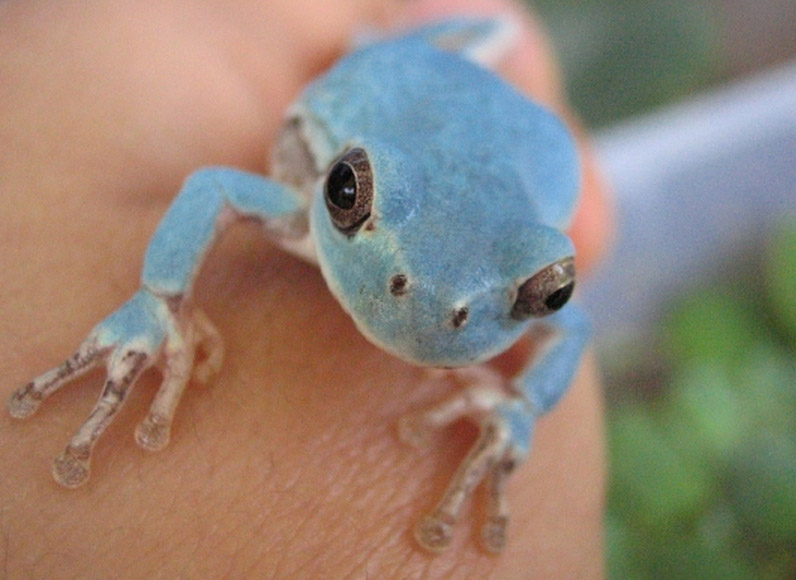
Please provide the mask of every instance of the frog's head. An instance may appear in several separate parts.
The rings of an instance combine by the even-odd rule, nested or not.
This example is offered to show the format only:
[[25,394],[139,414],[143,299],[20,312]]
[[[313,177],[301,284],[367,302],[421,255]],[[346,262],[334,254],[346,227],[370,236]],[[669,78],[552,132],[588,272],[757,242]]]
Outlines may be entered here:
[[[560,230],[540,223],[525,191],[506,191],[517,186],[504,180],[505,173],[461,172],[439,178],[439,172],[429,173],[429,164],[439,168],[439,162],[419,163],[415,155],[372,143],[350,146],[328,169],[321,194],[316,195],[311,211],[312,230],[320,264],[329,287],[366,337],[377,345],[403,359],[419,365],[452,367],[478,363],[504,351],[517,341],[532,320],[560,309],[568,301],[574,286],[573,244]],[[492,190],[484,191],[482,179],[490,182]]]

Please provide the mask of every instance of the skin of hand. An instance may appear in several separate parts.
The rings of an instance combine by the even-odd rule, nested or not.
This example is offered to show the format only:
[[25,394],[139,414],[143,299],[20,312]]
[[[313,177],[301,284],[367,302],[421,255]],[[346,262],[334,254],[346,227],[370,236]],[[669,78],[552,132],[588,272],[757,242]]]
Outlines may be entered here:
[[[269,246],[254,226],[234,228],[213,251],[198,282],[197,298],[225,339],[227,354],[222,374],[209,386],[190,385],[177,413],[169,447],[153,455],[133,443],[133,427],[145,416],[159,373],[146,373],[96,450],[91,481],[77,490],[63,490],[49,477],[49,466],[98,397],[103,375],[94,371],[55,395],[27,422],[0,417],[0,576],[11,578],[602,578],[603,441],[599,389],[594,362],[588,355],[573,387],[558,408],[539,422],[531,458],[514,473],[508,486],[512,510],[508,545],[501,557],[488,556],[477,547],[481,513],[477,493],[448,550],[434,557],[418,549],[410,530],[433,505],[476,434],[471,424],[458,424],[437,434],[429,448],[420,451],[400,444],[394,427],[399,416],[444,397],[450,386],[416,389],[422,372],[378,350],[359,335],[314,268]],[[0,369],[2,397],[70,354],[91,327],[135,291],[147,241],[187,173],[204,164],[227,164],[262,172],[283,112],[304,84],[344,51],[353,32],[366,22],[394,28],[454,13],[491,13],[518,9],[496,1],[395,3],[384,0],[303,0],[136,3],[129,0],[73,2],[7,1],[0,6],[0,157],[0,256],[4,280],[0,288]],[[567,117],[554,64],[542,33],[524,13],[520,45],[500,69],[511,82]],[[584,196],[573,229],[581,273],[593,265],[604,248],[611,220],[599,179],[584,144]],[[511,365],[511,351],[499,362]]]

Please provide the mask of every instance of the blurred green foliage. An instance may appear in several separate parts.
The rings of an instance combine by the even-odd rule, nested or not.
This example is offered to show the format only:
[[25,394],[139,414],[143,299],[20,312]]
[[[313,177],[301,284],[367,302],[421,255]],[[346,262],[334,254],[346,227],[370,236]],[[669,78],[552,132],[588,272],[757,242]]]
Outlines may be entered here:
[[599,126],[682,97],[715,81],[721,72],[719,40],[722,24],[714,3],[706,0],[527,0],[550,28],[552,40],[560,56],[570,99],[589,127]]
[[788,333],[792,340],[796,341],[796,228],[782,226],[775,232],[772,242],[769,246],[765,262],[765,286],[768,298],[775,321],[782,331]]
[[746,280],[716,280],[681,297],[664,318],[659,352],[667,366],[664,383],[642,385],[616,402],[609,416],[609,441],[612,464],[607,528],[611,579],[790,579],[796,577],[796,221],[781,226],[770,240],[762,262]]

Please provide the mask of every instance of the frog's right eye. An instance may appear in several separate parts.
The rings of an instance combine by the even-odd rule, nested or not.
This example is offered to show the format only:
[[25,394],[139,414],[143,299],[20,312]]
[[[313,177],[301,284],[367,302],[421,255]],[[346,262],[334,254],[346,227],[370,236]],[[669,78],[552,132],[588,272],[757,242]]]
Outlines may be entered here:
[[523,320],[533,317],[545,316],[558,310],[566,304],[573,292],[575,281],[575,274],[574,261],[572,257],[568,257],[550,265],[528,279],[519,286],[516,299],[512,309],[511,316],[517,320]]
[[339,231],[349,236],[353,236],[370,216],[373,199],[373,182],[371,166],[364,150],[360,148],[355,148],[348,151],[333,164],[328,172],[324,189],[324,198],[332,221]]

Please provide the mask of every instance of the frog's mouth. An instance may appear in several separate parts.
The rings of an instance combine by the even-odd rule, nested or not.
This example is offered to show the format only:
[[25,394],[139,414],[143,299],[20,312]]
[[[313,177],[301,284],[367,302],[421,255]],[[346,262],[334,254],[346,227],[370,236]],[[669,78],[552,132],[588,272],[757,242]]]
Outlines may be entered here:
[[402,340],[384,340],[362,325],[358,325],[360,332],[371,342],[383,350],[400,359],[417,366],[443,368],[454,368],[479,364],[495,357],[509,349],[520,339],[522,333],[502,335],[500,341],[490,341],[486,344],[474,346],[471,341],[458,340],[458,336],[446,333],[432,336],[419,334],[413,329],[408,329],[403,333]]

